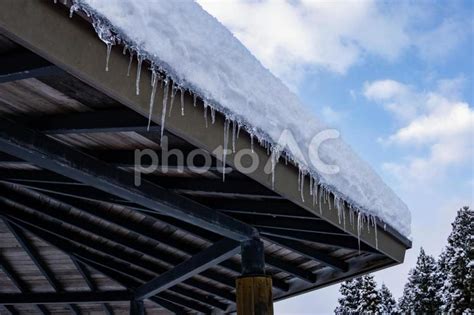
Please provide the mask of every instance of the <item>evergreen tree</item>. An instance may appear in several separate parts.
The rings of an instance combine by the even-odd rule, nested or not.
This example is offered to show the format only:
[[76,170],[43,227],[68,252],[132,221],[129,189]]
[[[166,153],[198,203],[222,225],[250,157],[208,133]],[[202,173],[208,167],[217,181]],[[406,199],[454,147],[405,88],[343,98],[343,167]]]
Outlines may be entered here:
[[357,312],[358,304],[359,304],[360,296],[361,278],[353,278],[355,279],[348,280],[343,282],[339,290],[342,296],[342,297],[338,299],[339,306],[334,310],[336,314],[353,314]]
[[379,294],[380,299],[379,310],[378,312],[381,314],[393,314],[397,312],[396,309],[397,307],[396,302],[387,286],[384,284],[382,284]]
[[443,281],[442,290],[442,310],[449,313],[469,313],[473,311],[469,306],[473,304],[472,297],[472,287],[474,267],[470,262],[473,258],[472,247],[472,238],[474,234],[474,212],[468,207],[463,207],[458,212],[455,220],[452,224],[452,231],[448,239],[448,244],[439,259],[439,275]]
[[399,304],[401,312],[430,313],[435,313],[440,309],[441,303],[441,299],[439,293],[442,284],[437,276],[437,265],[433,257],[425,254],[423,248],[421,248],[420,253],[417,259],[416,267],[410,271],[408,282],[405,286],[402,298],[401,299]]
[[376,283],[372,275],[366,275],[345,282],[341,285],[340,290],[342,297],[338,299],[339,305],[335,310],[335,314],[375,314],[378,312],[380,305],[380,297],[376,287]]
[[376,287],[377,285],[375,280],[373,276],[369,274],[370,275],[365,275],[361,277],[360,298],[359,304],[357,309],[358,313],[369,314],[376,314],[379,309],[380,305],[380,297]]

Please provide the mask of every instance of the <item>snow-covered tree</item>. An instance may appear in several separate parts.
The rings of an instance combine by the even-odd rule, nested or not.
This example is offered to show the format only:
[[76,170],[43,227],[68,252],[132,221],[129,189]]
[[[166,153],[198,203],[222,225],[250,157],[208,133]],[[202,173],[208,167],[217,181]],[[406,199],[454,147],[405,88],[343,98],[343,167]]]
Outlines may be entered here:
[[474,266],[472,262],[474,258],[473,247],[474,245],[472,241],[474,236],[474,211],[466,207],[462,207],[458,212],[454,222],[452,224],[452,231],[448,239],[448,244],[439,259],[439,273],[440,277],[443,281],[442,290],[442,309],[444,312],[460,314],[463,313],[472,313],[474,310],[469,308],[473,303],[473,278]]
[[373,276],[369,274],[370,275],[365,275],[361,277],[360,299],[358,309],[358,313],[369,314],[374,314],[378,312],[380,304],[380,297],[376,287],[377,285],[375,280]]
[[360,300],[360,296],[361,278],[355,278],[350,280],[344,281],[341,285],[339,290],[342,296],[342,297],[338,299],[339,306],[334,310],[336,314],[353,314],[357,312],[358,305]]
[[372,275],[366,275],[344,282],[339,289],[342,296],[338,301],[339,305],[335,310],[335,314],[375,314],[379,311],[380,303],[380,297],[376,287],[376,283]]
[[438,276],[437,269],[437,265],[435,260],[432,256],[425,254],[423,248],[421,248],[420,253],[417,259],[416,267],[410,271],[408,282],[405,286],[402,298],[400,300],[399,305],[401,312],[430,313],[435,313],[440,309],[441,303],[440,293],[441,286],[441,282]]
[[396,309],[397,307],[395,299],[394,299],[392,294],[388,288],[385,284],[382,284],[381,288],[379,291],[380,302],[379,307],[378,313],[383,314],[392,314],[396,313]]

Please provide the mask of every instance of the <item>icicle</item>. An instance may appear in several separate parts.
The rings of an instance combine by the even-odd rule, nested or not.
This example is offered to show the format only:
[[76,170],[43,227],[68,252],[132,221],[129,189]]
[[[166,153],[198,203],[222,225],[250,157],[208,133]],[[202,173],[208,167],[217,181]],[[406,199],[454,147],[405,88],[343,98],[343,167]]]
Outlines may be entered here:
[[360,253],[360,242],[361,226],[361,213],[359,210],[358,214],[357,223],[357,233],[358,241],[358,245],[359,255]]
[[169,111],[168,116],[171,117],[172,110],[173,108],[175,97],[177,93],[178,89],[178,87],[173,83],[171,90],[171,95]]
[[317,203],[318,191],[318,187],[317,183],[314,183],[313,185],[313,189],[314,189],[312,197],[313,197],[313,206]]
[[311,197],[313,194],[313,178],[310,174],[309,179],[309,191]]
[[152,69],[152,73],[151,82],[152,90],[150,98],[149,111],[148,123],[147,127],[147,131],[149,131],[151,123],[151,120],[153,109],[155,99],[157,83],[157,74],[155,69]]
[[122,51],[123,56],[124,54],[125,56],[127,51],[127,47],[125,44]]
[[327,192],[327,198],[329,209],[330,210],[332,210],[331,200],[331,196],[329,192]]
[[193,94],[193,107],[196,107],[197,101],[197,95],[195,94]]
[[77,4],[73,4],[70,8],[70,12],[69,17],[72,18],[74,13],[79,9],[79,6]]
[[322,204],[321,200],[323,192],[323,188],[321,186],[321,189],[319,191],[319,199],[318,197],[319,209],[321,216],[322,214]]
[[278,147],[274,147],[272,150],[272,153],[270,158],[271,160],[271,175],[272,189],[274,189],[275,175],[275,169],[276,165],[278,162],[280,154],[281,153]]
[[301,170],[299,167],[298,172],[298,191],[300,191],[301,183],[300,185],[301,181]]
[[184,93],[185,93],[184,89],[181,89],[180,99],[181,105],[181,115],[184,116]]
[[206,101],[205,100],[204,103],[204,113],[205,125],[207,129],[208,127],[207,111],[208,105]]
[[54,4],[57,4],[57,0],[54,0]]
[[63,3],[65,5],[67,5],[67,0],[64,0]]
[[215,108],[211,106],[210,109],[211,119],[211,123],[214,124],[215,122]]
[[237,122],[233,121],[232,126],[232,152],[234,153],[236,152],[235,148],[236,144],[236,123]]
[[251,147],[251,152],[254,153],[254,138],[253,133],[250,133]]
[[169,84],[169,80],[170,79],[166,78],[162,81],[166,81],[164,83],[163,102],[162,114],[161,121],[161,138],[160,142],[161,144],[162,140],[164,133],[164,128],[166,113],[168,96]]
[[346,229],[346,213],[344,207],[344,203],[342,206],[343,210],[342,208],[343,220],[343,227],[345,231]]
[[133,60],[133,53],[134,52],[130,51],[130,55],[128,67],[127,72],[127,77],[131,76],[130,75],[131,67]]
[[109,70],[109,62],[112,46],[112,44],[110,43],[106,43],[107,46],[106,61],[105,71],[108,72]]
[[136,95],[139,95],[140,91],[140,84],[141,70],[143,58],[141,55],[137,54],[137,68],[136,85]]
[[300,181],[301,185],[300,192],[302,201],[305,202],[304,197],[304,183],[305,175],[303,171],[301,174],[301,179]]
[[376,249],[378,249],[378,242],[377,227],[377,222],[375,222],[374,227],[375,237],[375,241]]
[[237,137],[236,135],[237,139],[239,139],[240,131],[240,123],[237,123]]
[[230,121],[226,118],[224,122],[224,134],[223,153],[222,159],[223,163],[223,170],[222,174],[223,178],[222,178],[224,182],[225,180],[225,175],[226,163],[226,159],[228,143],[228,138],[230,123]]

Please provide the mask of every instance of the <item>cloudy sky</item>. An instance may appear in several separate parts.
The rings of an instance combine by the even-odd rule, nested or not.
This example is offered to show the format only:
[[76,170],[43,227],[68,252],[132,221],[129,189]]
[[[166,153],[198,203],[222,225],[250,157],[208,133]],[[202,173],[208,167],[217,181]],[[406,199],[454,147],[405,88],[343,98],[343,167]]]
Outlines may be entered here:
[[[368,161],[409,206],[412,212],[413,249],[409,251],[404,264],[375,274],[378,283],[385,282],[397,298],[401,295],[406,275],[415,262],[420,246],[433,255],[438,255],[444,245],[456,210],[463,205],[473,206],[474,175],[474,88],[474,1],[359,1],[275,0],[255,1],[233,0],[197,0],[201,5],[232,31],[237,38],[268,68],[300,96],[304,103],[327,122],[340,130],[343,136],[362,157]],[[276,303],[276,314],[329,314],[336,307],[339,285]]]

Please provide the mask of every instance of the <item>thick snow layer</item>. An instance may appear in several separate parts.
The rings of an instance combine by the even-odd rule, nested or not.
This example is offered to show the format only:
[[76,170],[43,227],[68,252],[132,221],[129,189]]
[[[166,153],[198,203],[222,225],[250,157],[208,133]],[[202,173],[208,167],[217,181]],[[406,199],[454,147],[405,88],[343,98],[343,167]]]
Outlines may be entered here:
[[319,156],[324,163],[337,165],[340,169],[337,174],[328,174],[319,170],[309,162],[315,153],[307,150],[312,138],[327,127],[315,117],[284,84],[267,70],[226,28],[194,2],[190,0],[171,1],[167,0],[158,1],[154,0],[141,1],[127,0],[75,0],[76,8],[86,9],[99,22],[95,25],[101,39],[107,42],[112,40],[107,27],[111,27],[123,41],[142,56],[152,61],[155,66],[163,70],[181,86],[196,93],[211,105],[231,119],[237,121],[258,138],[265,140],[271,144],[277,143],[284,130],[290,131],[297,142],[302,154],[291,148],[286,148],[287,153],[297,162],[304,171],[309,173],[325,188],[368,216],[376,216],[406,236],[410,235],[410,213],[407,207],[366,163],[359,158],[341,138],[324,141],[319,150]]

